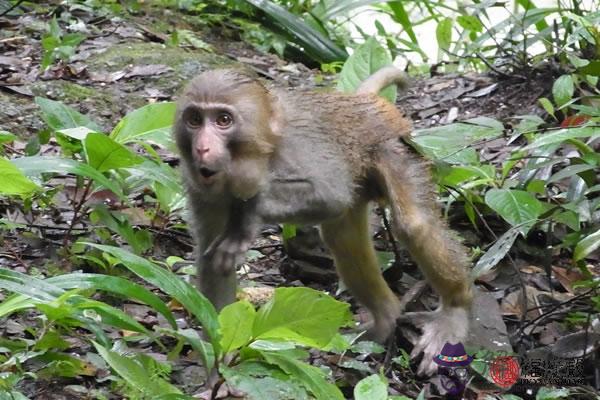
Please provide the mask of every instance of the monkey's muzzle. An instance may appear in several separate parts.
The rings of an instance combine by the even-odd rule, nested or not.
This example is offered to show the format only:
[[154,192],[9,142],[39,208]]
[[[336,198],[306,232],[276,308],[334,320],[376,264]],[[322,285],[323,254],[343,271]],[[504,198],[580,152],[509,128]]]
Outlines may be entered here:
[[218,171],[212,170],[208,168],[204,167],[201,167],[199,171],[201,175],[203,178],[208,179],[215,175]]

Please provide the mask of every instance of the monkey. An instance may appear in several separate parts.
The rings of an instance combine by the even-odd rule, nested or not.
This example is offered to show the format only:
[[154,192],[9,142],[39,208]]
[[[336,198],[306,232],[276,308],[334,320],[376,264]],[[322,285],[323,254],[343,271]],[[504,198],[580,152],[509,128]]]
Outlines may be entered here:
[[322,239],[332,253],[337,272],[354,297],[370,311],[373,320],[368,337],[383,343],[392,336],[402,312],[399,300],[385,282],[379,268],[369,228],[368,217],[371,203],[390,208],[394,235],[404,243],[429,283],[440,296],[439,309],[424,313],[410,313],[423,332],[412,352],[413,358],[423,352],[418,374],[432,374],[436,368],[433,358],[447,342],[455,343],[466,338],[472,293],[468,273],[469,263],[466,250],[441,219],[427,163],[403,142],[411,133],[411,124],[395,106],[377,94],[392,83],[404,88],[407,81],[404,73],[393,67],[385,67],[366,79],[354,93],[324,92],[267,85],[240,69],[222,69],[203,72],[189,83],[178,100],[173,132],[180,156],[190,215],[189,224],[196,246],[199,289],[219,310],[236,300],[236,266],[240,264],[263,223],[287,223],[319,225]]

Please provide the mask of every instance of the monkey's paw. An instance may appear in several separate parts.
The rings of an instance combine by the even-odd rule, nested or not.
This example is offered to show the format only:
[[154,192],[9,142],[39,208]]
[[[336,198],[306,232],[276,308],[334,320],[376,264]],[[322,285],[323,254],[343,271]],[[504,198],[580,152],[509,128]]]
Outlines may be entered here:
[[210,257],[213,265],[219,266],[223,272],[229,268],[235,269],[236,266],[242,263],[245,259],[246,253],[251,243],[250,241],[244,238],[238,237],[227,236],[216,243],[207,250],[204,255],[206,257]]
[[423,357],[418,369],[418,375],[433,375],[437,370],[437,365],[432,359],[439,354],[446,342],[453,344],[460,342],[466,339],[468,332],[468,325],[469,319],[467,309],[456,307],[441,307],[433,312],[424,312],[406,313],[404,317],[411,321],[422,330],[422,334],[415,344],[411,356],[413,359],[423,352]]

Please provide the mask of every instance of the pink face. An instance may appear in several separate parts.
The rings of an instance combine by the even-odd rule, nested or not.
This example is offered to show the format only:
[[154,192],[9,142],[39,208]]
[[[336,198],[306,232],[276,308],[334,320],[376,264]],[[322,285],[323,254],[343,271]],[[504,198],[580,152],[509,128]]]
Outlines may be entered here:
[[191,150],[194,163],[193,172],[198,183],[207,186],[212,186],[216,181],[223,180],[228,166],[231,160],[231,155],[228,145],[235,131],[235,123],[233,115],[228,106],[211,103],[210,105],[198,104],[192,104],[183,111],[182,118],[191,139]]

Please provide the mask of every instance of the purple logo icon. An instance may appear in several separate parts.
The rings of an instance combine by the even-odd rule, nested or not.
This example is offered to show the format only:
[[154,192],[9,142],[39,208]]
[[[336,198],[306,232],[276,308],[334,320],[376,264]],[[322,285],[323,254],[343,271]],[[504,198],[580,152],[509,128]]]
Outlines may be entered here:
[[473,357],[469,356],[466,352],[462,343],[453,344],[446,342],[440,353],[433,357],[433,361],[438,365],[438,374],[440,378],[443,389],[451,396],[461,396],[464,391],[468,377],[468,365],[473,361]]

